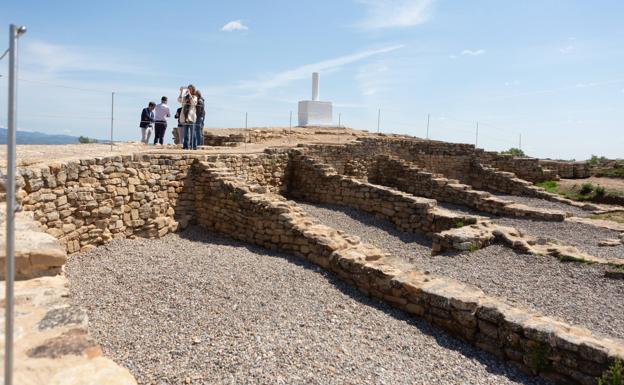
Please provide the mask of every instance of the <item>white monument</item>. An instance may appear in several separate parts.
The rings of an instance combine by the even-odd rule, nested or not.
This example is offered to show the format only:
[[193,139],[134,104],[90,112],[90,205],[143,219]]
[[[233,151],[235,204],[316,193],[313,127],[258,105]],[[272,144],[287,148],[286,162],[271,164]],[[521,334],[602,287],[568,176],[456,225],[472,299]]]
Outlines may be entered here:
[[300,101],[298,105],[298,125],[303,127],[308,126],[324,126],[332,125],[332,102],[327,102],[319,101],[319,73],[315,72],[312,75],[312,100],[304,101]]

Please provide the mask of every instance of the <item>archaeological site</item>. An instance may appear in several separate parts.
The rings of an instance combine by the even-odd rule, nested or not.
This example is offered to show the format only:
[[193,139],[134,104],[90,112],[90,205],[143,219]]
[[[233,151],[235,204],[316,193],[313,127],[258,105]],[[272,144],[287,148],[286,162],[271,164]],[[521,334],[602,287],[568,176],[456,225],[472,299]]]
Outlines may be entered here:
[[158,148],[129,143],[110,147],[96,144],[60,146],[42,156],[18,148],[17,200],[22,210],[16,214],[15,375],[17,384],[349,384],[565,384],[594,385],[611,376],[624,358],[624,224],[600,217],[624,211],[624,206],[574,201],[536,186],[542,181],[588,178],[590,171],[587,163],[544,160],[485,151],[470,145],[339,128],[206,129],[204,144],[198,151],[184,151],[173,145]]

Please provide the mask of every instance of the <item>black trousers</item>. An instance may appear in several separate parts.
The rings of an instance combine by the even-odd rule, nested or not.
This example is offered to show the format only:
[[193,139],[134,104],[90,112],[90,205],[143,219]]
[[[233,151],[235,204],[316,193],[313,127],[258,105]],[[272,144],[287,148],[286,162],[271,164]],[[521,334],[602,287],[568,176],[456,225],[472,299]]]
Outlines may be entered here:
[[164,137],[167,126],[167,122],[165,121],[156,121],[155,124],[155,133],[154,144],[158,143],[163,144]]

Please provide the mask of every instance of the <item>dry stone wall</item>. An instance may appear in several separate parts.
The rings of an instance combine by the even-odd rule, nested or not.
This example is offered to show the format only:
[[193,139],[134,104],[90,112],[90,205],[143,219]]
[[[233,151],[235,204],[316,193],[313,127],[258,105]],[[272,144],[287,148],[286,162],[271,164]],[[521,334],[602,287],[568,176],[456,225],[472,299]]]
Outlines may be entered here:
[[616,358],[624,359],[624,346],[621,341],[597,337],[587,329],[574,327],[562,322],[509,305],[498,299],[487,296],[480,289],[446,278],[434,276],[414,269],[397,258],[371,246],[361,243],[359,239],[315,222],[293,203],[278,195],[267,192],[265,187],[249,185],[228,170],[209,163],[199,163],[196,169],[200,176],[196,185],[196,200],[199,223],[210,229],[238,239],[276,250],[286,251],[307,259],[333,272],[368,295],[379,298],[409,313],[423,318],[448,332],[498,356],[513,362],[526,371],[544,376],[562,384],[594,384],[596,377],[601,375]]
[[542,167],[550,170],[554,170],[559,177],[564,178],[572,179],[589,178],[591,175],[591,169],[590,165],[586,162],[561,161],[553,160],[540,160],[539,162]]
[[242,177],[252,182],[263,184],[277,191],[284,187],[284,176],[287,172],[288,153],[276,151],[270,151],[265,154],[198,156],[192,155],[144,154],[87,159],[34,169],[19,169],[21,190],[17,193],[25,210],[33,212],[34,219],[39,222],[46,232],[57,238],[70,254],[106,243],[113,239],[138,236],[148,238],[160,237],[177,229],[179,225],[185,226],[195,219],[194,181],[189,173],[192,162],[209,159],[221,163]]
[[510,201],[493,197],[487,192],[474,190],[468,185],[462,184],[456,180],[452,180],[424,171],[401,159],[385,155],[378,155],[374,160],[374,165],[367,179],[373,183],[393,187],[413,195],[432,198],[438,201],[462,205],[490,213],[532,218],[541,220],[564,221],[565,213],[559,211],[538,209],[523,205],[514,203]]
[[339,174],[331,166],[318,162],[312,158],[300,153],[293,152],[291,161],[295,171],[290,178],[288,192],[289,196],[313,202],[337,204],[353,207],[392,221],[401,231],[422,232],[430,234],[476,222],[477,218],[470,216],[456,213],[437,207],[437,202],[432,199],[417,197],[386,187],[375,185]]

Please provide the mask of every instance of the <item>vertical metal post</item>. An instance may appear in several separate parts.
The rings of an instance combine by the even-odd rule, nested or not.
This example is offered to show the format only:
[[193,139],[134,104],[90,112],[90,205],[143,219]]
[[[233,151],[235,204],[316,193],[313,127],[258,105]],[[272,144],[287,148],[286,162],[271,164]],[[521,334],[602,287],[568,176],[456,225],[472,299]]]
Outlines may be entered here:
[[381,111],[382,110],[378,109],[378,120],[377,131],[379,134],[380,130],[380,121]]
[[247,137],[245,141],[245,150],[247,147],[247,142],[250,141],[250,135],[247,129],[248,129],[248,114],[249,113],[245,112],[245,134]]
[[476,125],[476,132],[475,145],[475,149],[478,145],[478,141],[479,129],[479,122],[477,122]]
[[114,135],[113,137],[114,127],[114,98],[115,92],[112,92],[111,95],[111,116],[110,135],[110,141],[111,153],[113,150],[113,141]]
[[290,112],[289,126],[289,130],[292,130],[292,109]]
[[519,148],[521,151],[522,147],[522,135],[523,134],[519,133]]
[[9,76],[8,89],[8,122],[7,155],[6,203],[6,266],[5,277],[6,281],[5,300],[5,352],[4,385],[13,385],[14,321],[14,280],[15,266],[14,262],[15,254],[14,238],[15,226],[15,213],[16,207],[15,203],[16,143],[16,114],[17,92],[17,41],[19,34],[25,32],[25,27],[18,28],[11,23],[9,33]]
[[339,113],[339,118],[338,127],[340,128],[342,127],[341,122],[341,113]]
[[429,134],[430,118],[430,114],[428,114],[427,119],[427,124],[426,139],[429,139]]

